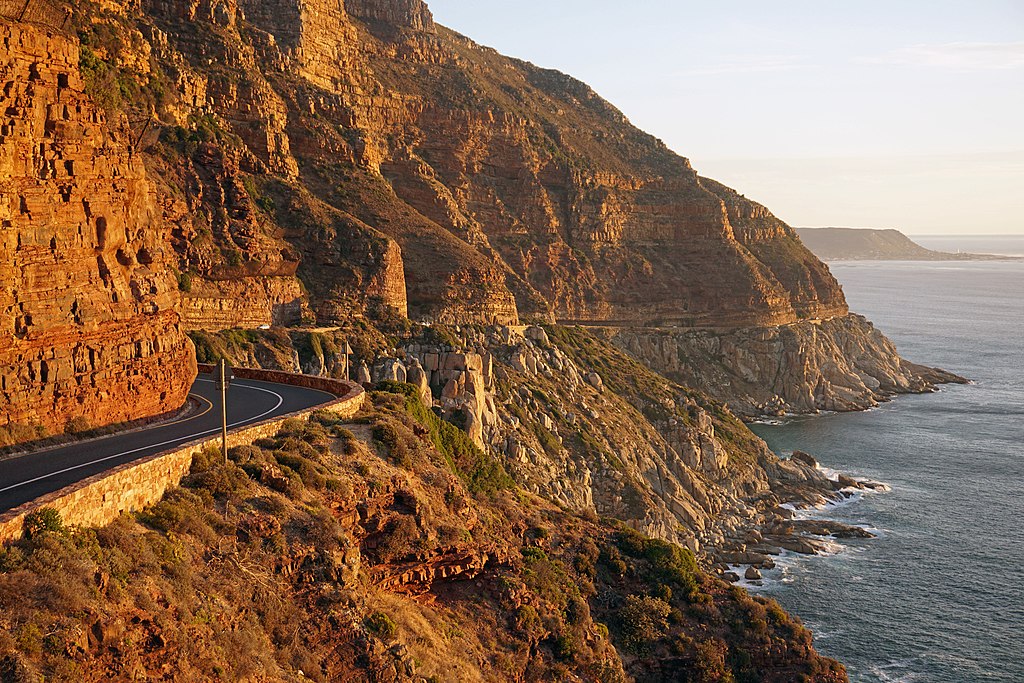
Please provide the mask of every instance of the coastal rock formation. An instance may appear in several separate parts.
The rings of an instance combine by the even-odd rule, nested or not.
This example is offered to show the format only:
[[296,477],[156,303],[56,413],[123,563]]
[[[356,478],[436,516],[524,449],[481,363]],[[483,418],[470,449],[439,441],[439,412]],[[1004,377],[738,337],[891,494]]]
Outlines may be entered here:
[[344,5],[346,10],[351,14],[365,20],[380,22],[391,25],[422,31],[432,30],[434,26],[432,15],[425,3],[420,0],[388,0],[384,2],[377,0],[345,0]]
[[153,188],[123,122],[108,120],[83,91],[78,43],[35,26],[0,21],[0,110],[5,112],[0,132],[0,360],[0,428],[31,425],[58,432],[158,415],[181,407],[196,371],[192,347],[179,325],[177,284],[171,272],[172,255],[160,217]]
[[302,321],[305,299],[300,282],[295,278],[260,277],[229,280],[209,280],[196,277],[190,279],[187,295],[182,295],[181,312],[184,323],[188,328],[214,331],[235,328],[257,328],[263,326],[289,326],[298,324]]
[[744,417],[772,414],[859,410],[871,407],[895,394],[928,392],[936,383],[967,381],[951,373],[910,363],[899,356],[894,345],[864,317],[852,314],[843,317],[772,327],[749,328],[723,332],[646,329],[610,330],[614,342],[665,376],[727,402],[734,413]]
[[[300,255],[299,276],[313,279],[325,269],[307,254],[324,249],[324,213],[335,212],[358,231],[383,233],[401,247],[411,314],[441,322],[516,323],[520,312],[560,319],[622,324],[662,323],[715,328],[789,323],[806,316],[843,315],[846,311],[840,288],[785,225],[717,183],[699,177],[687,161],[636,128],[586,86],[563,75],[499,56],[433,23],[428,9],[419,0],[298,3],[291,0],[260,3],[242,1],[207,10],[201,4],[186,12],[163,2],[150,2],[136,29],[127,19],[121,29],[146,41],[157,64],[174,80],[176,97],[158,114],[184,124],[214,111],[214,124],[185,162],[207,189],[200,203],[214,219],[208,230],[218,251],[238,251],[242,262],[269,262],[250,238],[271,228],[237,230],[239,189],[249,173],[277,173],[279,187],[263,186],[261,198],[250,196],[273,223],[283,223],[268,201],[282,190],[318,202],[315,224],[286,229],[281,236]],[[186,266],[209,278],[212,272],[181,247]],[[233,75],[229,81],[189,55],[199,53]],[[173,144],[163,135],[160,153],[174,162]],[[218,196],[227,197],[225,219],[216,220]],[[212,185],[200,167],[214,168]],[[187,188],[185,177],[171,184]],[[300,81],[285,77],[296,70]]]

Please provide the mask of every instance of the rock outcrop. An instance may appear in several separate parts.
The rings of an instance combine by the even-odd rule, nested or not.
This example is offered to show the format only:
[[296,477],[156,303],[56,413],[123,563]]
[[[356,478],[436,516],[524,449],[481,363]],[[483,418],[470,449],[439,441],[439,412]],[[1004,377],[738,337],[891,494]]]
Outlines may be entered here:
[[181,407],[196,371],[192,346],[179,325],[177,284],[171,272],[173,256],[157,210],[155,193],[123,122],[109,122],[83,91],[78,43],[42,28],[0,21],[0,108],[5,112],[0,131],[0,368],[0,425],[37,425],[51,431],[102,425],[164,413]]
[[806,321],[789,325],[735,330],[726,332],[643,329],[611,330],[615,343],[664,375],[728,403],[732,412],[745,417],[770,414],[860,410],[870,407],[896,394],[928,392],[936,383],[967,381],[951,373],[910,363],[899,356],[894,345],[862,316],[852,315],[818,321]]

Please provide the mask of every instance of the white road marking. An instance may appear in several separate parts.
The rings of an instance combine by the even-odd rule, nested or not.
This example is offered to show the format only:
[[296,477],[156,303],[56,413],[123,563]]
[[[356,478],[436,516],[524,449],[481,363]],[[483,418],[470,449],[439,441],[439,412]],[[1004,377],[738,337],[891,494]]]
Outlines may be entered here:
[[[0,493],[71,471],[141,451],[191,440],[203,436],[221,431],[220,427],[159,443],[152,444],[90,461],[66,468],[1,488]],[[228,425],[228,429],[255,421],[277,410],[283,403],[283,396],[273,391],[259,387],[240,384],[236,387],[260,391],[276,396],[278,400],[275,406],[257,416],[238,421]],[[212,380],[196,379],[199,381],[212,383]]]

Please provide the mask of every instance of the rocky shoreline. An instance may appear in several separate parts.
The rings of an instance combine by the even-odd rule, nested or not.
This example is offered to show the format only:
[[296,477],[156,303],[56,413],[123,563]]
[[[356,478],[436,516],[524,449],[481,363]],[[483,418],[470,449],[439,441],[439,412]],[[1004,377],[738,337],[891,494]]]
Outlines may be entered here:
[[[787,552],[808,555],[827,554],[832,548],[828,539],[874,538],[875,534],[861,527],[827,519],[799,519],[797,512],[839,503],[851,498],[859,491],[886,491],[890,488],[884,483],[856,478],[838,472],[830,479],[812,455],[796,449],[788,459],[779,461],[778,473],[784,476],[772,479],[773,493],[762,502],[763,509],[740,534],[727,534],[705,546],[705,554],[714,572],[727,581],[734,583],[744,580],[755,586],[762,586],[763,571],[776,568],[776,558]],[[802,482],[796,480],[800,476],[807,476]]]

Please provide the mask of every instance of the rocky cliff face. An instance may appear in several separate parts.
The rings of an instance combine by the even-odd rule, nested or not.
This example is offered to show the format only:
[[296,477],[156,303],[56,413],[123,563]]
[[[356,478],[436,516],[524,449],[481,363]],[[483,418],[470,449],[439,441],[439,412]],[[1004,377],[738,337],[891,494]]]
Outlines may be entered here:
[[[107,48],[105,59],[141,79],[143,62],[167,85],[152,105],[165,128],[149,148],[150,166],[174,201],[166,208],[182,270],[193,278],[183,306],[188,324],[197,328],[286,323],[307,317],[331,324],[369,308],[387,308],[443,323],[516,323],[520,316],[625,328],[664,328],[727,334],[736,348],[766,332],[819,345],[810,355],[838,352],[851,345],[829,334],[865,330],[854,320],[809,328],[814,320],[841,320],[849,313],[841,289],[824,264],[807,251],[794,231],[761,206],[697,172],[659,141],[633,128],[620,113],[578,80],[494,53],[434,24],[426,6],[416,0],[222,1],[184,5],[149,0],[142,16],[115,13],[120,4],[109,4],[105,18],[122,36],[117,49]],[[778,357],[802,362],[774,375],[802,383],[749,396],[746,388],[712,392],[746,409],[775,402],[784,409],[870,405],[889,390],[925,387],[888,347],[865,338],[859,345],[882,355],[864,363],[893,373],[862,382],[848,358],[806,363],[787,351]],[[787,393],[819,393],[818,398],[773,397]],[[759,356],[762,351],[752,346],[733,355]],[[82,34],[96,44],[94,26]]]
[[[131,113],[131,136],[156,186],[160,215],[170,228],[185,325],[204,330],[313,322],[332,325],[354,315],[392,311],[442,323],[516,324],[521,316],[594,325],[687,330],[687,339],[726,334],[739,355],[761,356],[761,349],[738,347],[761,335],[796,324],[793,334],[832,354],[852,345],[828,335],[834,330],[864,330],[855,321],[818,326],[807,336],[807,322],[838,320],[849,314],[841,289],[826,267],[803,246],[795,232],[761,206],[698,173],[659,141],[637,130],[615,109],[578,80],[494,53],[434,24],[428,8],[417,0],[324,0],[320,2],[212,0],[188,4],[146,0],[140,13],[123,2],[83,3],[70,21],[84,45],[80,58],[85,87],[109,114]],[[886,346],[862,339],[861,347],[884,355],[863,362],[895,373],[867,381],[840,379],[820,368],[852,365],[847,358],[805,363],[774,374],[804,383],[751,396],[718,387],[713,394],[747,408],[775,403],[786,408],[869,405],[889,391],[926,387]],[[814,401],[777,394],[819,392]]]
[[[84,3],[71,20],[80,37],[84,87],[106,112],[132,113],[131,142],[144,152],[128,159],[141,178],[140,157],[155,185],[159,218],[172,230],[169,242],[148,230],[125,237],[151,240],[144,261],[111,242],[118,268],[144,268],[162,283],[137,291],[168,317],[175,297],[162,265],[173,254],[186,325],[204,330],[313,322],[332,325],[354,316],[396,313],[448,324],[518,322],[520,315],[620,328],[623,348],[737,406],[740,412],[864,407],[894,391],[922,390],[941,375],[922,373],[848,313],[842,291],[825,266],[767,209],[696,173],[687,161],[636,128],[585,85],[556,72],[506,58],[434,24],[426,6],[415,0],[325,0],[321,2],[214,0],[186,4],[147,0],[139,13],[123,2]],[[649,329],[678,330],[676,352],[651,349]],[[68,188],[54,183],[45,196],[64,197]]]
[[170,270],[174,259],[157,209],[155,192],[123,122],[110,122],[83,91],[78,43],[43,29],[0,21],[0,107],[5,113],[0,132],[0,382],[0,426],[35,425],[61,433],[72,420],[74,427],[95,426],[167,412],[182,406],[195,372],[194,350],[179,325],[177,288]]
[[789,413],[861,410],[899,393],[926,393],[938,383],[966,381],[958,376],[936,369],[919,366],[901,358],[892,343],[862,316],[850,315],[822,321],[807,321],[785,326],[743,329],[726,332],[643,329],[613,330],[609,332],[615,343],[666,376],[729,403],[730,410],[743,417]]
[[[168,96],[153,102],[160,119],[190,130],[211,113],[199,153],[183,154],[205,191],[199,202],[188,178],[172,178],[168,185],[181,188],[212,217],[207,223],[213,246],[248,262],[268,263],[272,238],[253,244],[253,236],[273,234],[271,226],[236,226],[239,190],[247,178],[272,172],[296,194],[311,196],[365,233],[395,239],[402,251],[407,298],[412,315],[448,322],[514,323],[520,313],[564,320],[625,324],[659,323],[714,328],[788,324],[804,317],[831,317],[847,312],[839,286],[789,229],[763,208],[696,174],[687,161],[637,129],[586,86],[563,75],[500,56],[434,24],[426,6],[417,1],[350,0],[301,3],[290,0],[197,3],[188,7],[151,0],[143,16],[106,14],[114,26],[145,49],[108,48],[105,58],[130,70],[145,56],[167,84]],[[279,236],[295,249],[300,277],[317,277],[325,268],[301,253],[325,247],[320,225]],[[186,249],[183,266],[206,278],[216,277]],[[185,152],[164,134],[159,147],[174,160]],[[330,297],[311,294],[313,309],[342,293],[333,290]],[[217,218],[221,196],[228,217]]]

